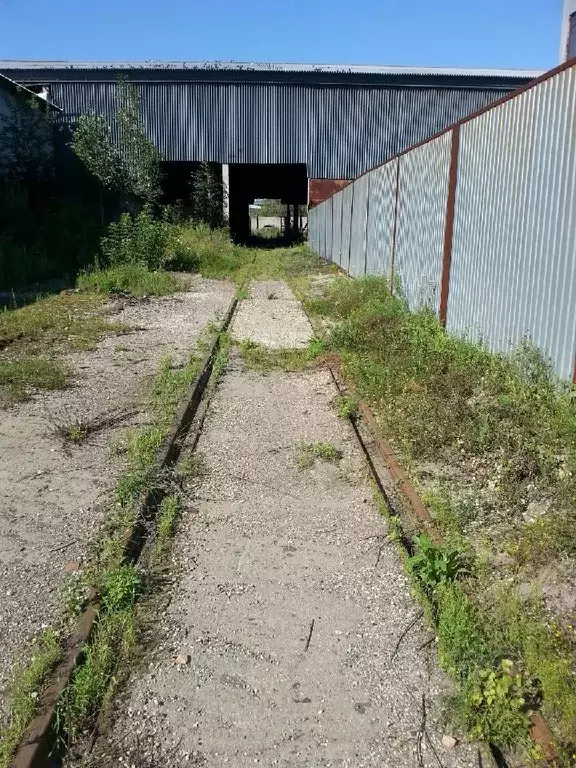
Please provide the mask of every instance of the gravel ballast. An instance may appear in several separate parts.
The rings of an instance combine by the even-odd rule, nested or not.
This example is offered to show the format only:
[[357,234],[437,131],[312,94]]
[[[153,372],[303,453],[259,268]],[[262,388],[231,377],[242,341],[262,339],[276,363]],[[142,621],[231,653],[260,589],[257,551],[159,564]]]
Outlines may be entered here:
[[[95,539],[107,509],[112,488],[123,467],[122,455],[112,449],[124,428],[146,420],[142,402],[144,386],[156,372],[162,356],[171,355],[175,364],[184,364],[208,323],[224,314],[235,292],[232,284],[195,278],[194,290],[174,296],[128,303],[110,318],[133,328],[127,334],[108,336],[92,351],[65,355],[64,361],[74,373],[70,389],[42,394],[1,413],[0,440],[0,686],[0,700],[15,661],[27,658],[30,641],[40,630],[53,622],[63,601],[59,590],[66,579],[83,567],[90,543]],[[92,423],[96,418],[111,421],[78,444],[65,443],[57,429],[76,420]]]
[[[339,419],[331,403],[335,391],[329,373],[323,369],[299,373],[257,373],[246,369],[235,351],[211,404],[198,447],[204,471],[188,485],[186,510],[173,546],[178,574],[170,591],[170,604],[153,629],[154,645],[140,668],[134,671],[123,699],[117,702],[113,726],[96,741],[94,765],[196,765],[208,768],[255,766],[369,768],[443,765],[447,768],[478,766],[477,748],[448,739],[439,721],[440,701],[449,684],[436,665],[434,637],[412,595],[398,552],[388,539],[386,526],[376,507],[360,449],[347,422]],[[266,342],[271,347],[307,344],[312,332],[301,308],[284,285],[254,285],[251,299],[243,303],[233,327],[234,337]],[[319,459],[310,467],[299,467],[302,445],[317,442],[332,443],[342,457],[330,462]]]

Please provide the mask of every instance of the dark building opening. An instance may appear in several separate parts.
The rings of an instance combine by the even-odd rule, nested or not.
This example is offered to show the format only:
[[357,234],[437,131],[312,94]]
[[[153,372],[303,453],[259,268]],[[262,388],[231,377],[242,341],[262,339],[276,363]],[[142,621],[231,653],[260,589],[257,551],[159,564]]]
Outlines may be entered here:
[[192,173],[199,168],[200,163],[189,161],[165,161],[161,163],[162,182],[162,202],[165,204],[174,204],[180,201],[185,204],[188,204],[191,196],[191,183]]
[[307,206],[308,186],[307,168],[305,164],[230,164],[229,169],[229,219],[231,235],[236,242],[247,243],[252,240],[249,210],[249,206],[257,198],[278,199],[288,207],[288,214],[283,231],[283,241],[297,238],[299,231],[299,206]]

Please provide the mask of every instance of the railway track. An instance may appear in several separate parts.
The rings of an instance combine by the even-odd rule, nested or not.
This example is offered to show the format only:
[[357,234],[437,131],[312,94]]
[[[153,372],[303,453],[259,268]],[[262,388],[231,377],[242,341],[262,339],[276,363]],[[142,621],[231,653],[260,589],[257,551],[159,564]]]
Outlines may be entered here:
[[[380,438],[368,406],[361,403],[361,420],[338,421],[329,403],[333,395],[347,392],[335,367],[293,374],[249,371],[235,352],[211,406],[210,379],[222,336],[234,320],[236,338],[282,348],[287,327],[291,344],[303,349],[313,332],[303,330],[301,308],[282,286],[262,284],[238,310],[234,300],[210,346],[197,377],[175,417],[170,435],[156,458],[160,470],[175,466],[184,441],[207,457],[207,474],[197,481],[192,502],[199,511],[199,518],[185,521],[175,543],[175,553],[193,547],[192,560],[185,554],[181,592],[173,596],[165,630],[172,653],[152,662],[155,672],[133,680],[107,739],[92,738],[95,765],[105,765],[113,742],[127,759],[134,756],[122,736],[138,711],[144,744],[159,764],[235,765],[382,765],[440,765],[446,768],[483,764],[491,758],[468,744],[445,748],[438,719],[438,701],[446,683],[435,667],[433,645],[408,588],[398,556],[388,542],[361,468],[364,460],[391,513],[404,520],[406,513],[440,540],[422,502],[385,441]],[[15,756],[10,768],[40,768],[54,747],[52,727],[58,699],[71,678],[98,616],[98,595],[94,595],[66,644],[65,654],[43,695],[39,712]],[[161,500],[162,488],[147,492],[134,527],[124,544],[126,562],[137,562]],[[328,445],[328,437],[337,440],[334,463],[319,454],[308,468],[298,465],[303,446]],[[544,746],[551,740],[545,724],[537,715],[533,724]],[[503,757],[493,750],[493,759],[502,766]]]

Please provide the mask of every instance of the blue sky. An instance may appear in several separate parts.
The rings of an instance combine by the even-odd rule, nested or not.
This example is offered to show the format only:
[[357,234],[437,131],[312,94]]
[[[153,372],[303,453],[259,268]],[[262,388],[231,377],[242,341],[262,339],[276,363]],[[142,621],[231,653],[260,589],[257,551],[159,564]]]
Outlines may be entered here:
[[0,58],[93,60],[162,59],[311,62],[549,69],[557,64],[562,0],[365,0],[325,0],[254,2],[247,0],[165,0],[96,0],[0,0]]

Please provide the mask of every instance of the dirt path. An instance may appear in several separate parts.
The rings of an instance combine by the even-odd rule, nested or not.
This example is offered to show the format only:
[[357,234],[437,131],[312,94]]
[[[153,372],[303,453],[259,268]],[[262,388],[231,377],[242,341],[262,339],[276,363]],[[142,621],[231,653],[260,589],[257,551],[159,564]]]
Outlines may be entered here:
[[[40,395],[0,414],[0,698],[14,661],[27,650],[30,640],[40,629],[53,621],[61,601],[59,590],[70,569],[82,563],[88,547],[102,521],[111,490],[123,465],[122,457],[111,452],[111,443],[127,426],[147,419],[141,404],[142,387],[157,370],[161,358],[169,353],[178,365],[189,357],[197,339],[210,321],[225,311],[233,295],[234,287],[225,283],[197,279],[194,290],[174,297],[130,304],[112,318],[135,329],[126,335],[106,337],[95,351],[69,355],[65,360],[76,373],[70,389]],[[89,421],[102,416],[112,420],[78,445],[65,445],[56,428],[80,418]]]
[[[430,630],[419,620],[400,643],[401,634],[420,609],[410,594],[400,558],[386,538],[386,527],[375,506],[360,452],[347,423],[339,419],[330,403],[334,391],[327,371],[260,374],[246,370],[236,352],[213,401],[198,448],[206,470],[189,491],[188,508],[174,545],[181,573],[156,636],[157,644],[145,667],[133,675],[111,731],[98,740],[94,765],[201,765],[209,768],[263,766],[405,767],[438,765],[430,741],[444,767],[479,766],[476,750],[466,744],[449,750],[441,745],[443,731],[437,719],[446,681],[436,668]],[[311,334],[306,318],[285,285],[268,283],[254,286],[254,298],[243,303],[234,326],[234,335],[276,346],[305,345]],[[298,468],[301,443],[330,442],[344,454],[340,462],[318,461],[309,468]]]

